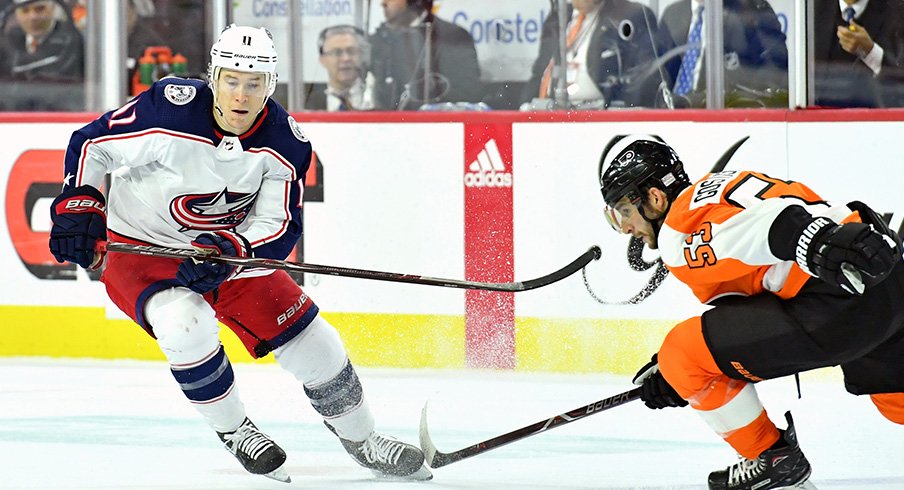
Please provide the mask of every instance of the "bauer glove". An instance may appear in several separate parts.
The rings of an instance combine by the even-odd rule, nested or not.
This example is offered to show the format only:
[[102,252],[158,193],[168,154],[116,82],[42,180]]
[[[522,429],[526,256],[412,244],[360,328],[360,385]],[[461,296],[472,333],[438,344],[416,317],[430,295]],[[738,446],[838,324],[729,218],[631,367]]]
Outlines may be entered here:
[[94,251],[98,241],[105,241],[107,237],[105,198],[100,191],[88,184],[63,191],[51,204],[51,217],[52,225],[50,233],[49,248],[55,259],[61,263],[68,261],[93,271],[102,265],[104,254]]
[[670,407],[683,407],[688,405],[687,401],[683,399],[665,379],[659,370],[657,353],[652,356],[651,361],[642,367],[633,378],[633,383],[638,386],[642,386],[641,398],[647,407],[653,409],[660,409]]
[[[191,258],[183,259],[178,268],[176,279],[182,285],[199,294],[205,294],[219,287],[222,283],[240,272],[240,268],[227,264],[219,263]],[[212,233],[202,233],[192,243],[193,248],[206,255],[216,256],[249,257],[251,248],[246,239],[237,233],[219,231]]]

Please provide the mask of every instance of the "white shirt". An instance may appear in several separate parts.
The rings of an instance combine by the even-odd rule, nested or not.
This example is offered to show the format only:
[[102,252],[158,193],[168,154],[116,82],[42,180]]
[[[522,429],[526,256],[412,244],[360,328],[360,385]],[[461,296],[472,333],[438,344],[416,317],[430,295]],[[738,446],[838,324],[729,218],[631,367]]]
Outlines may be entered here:
[[867,6],[870,0],[859,0],[850,5],[849,6],[845,0],[838,0],[840,9],[842,13],[849,7],[854,9],[854,20],[860,17]]
[[[598,11],[596,9],[586,15],[580,30],[574,43],[566,52],[566,82],[569,100],[573,102],[577,102],[601,100],[603,96],[587,69],[587,53]],[[577,20],[579,13],[576,9],[566,31],[570,31],[571,27]]]
[[344,95],[351,107],[347,110],[370,110],[374,108],[373,95],[373,88],[374,82],[372,74],[368,73],[365,80],[357,79],[353,85],[344,93],[336,89],[329,85],[326,90],[326,109],[331,112],[335,111],[339,111],[343,102],[341,97]]

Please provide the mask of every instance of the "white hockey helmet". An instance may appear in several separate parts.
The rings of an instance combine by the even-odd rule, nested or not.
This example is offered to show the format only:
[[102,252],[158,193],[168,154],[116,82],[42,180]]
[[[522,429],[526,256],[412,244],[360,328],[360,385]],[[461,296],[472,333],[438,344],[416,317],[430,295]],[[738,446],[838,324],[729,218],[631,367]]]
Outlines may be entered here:
[[267,97],[271,97],[275,90],[277,81],[277,54],[272,36],[268,30],[262,27],[256,28],[232,24],[223,30],[218,39],[213,45],[210,51],[211,60],[208,69],[208,81],[212,90],[216,91],[215,85],[220,69],[224,68],[237,71],[266,74]]

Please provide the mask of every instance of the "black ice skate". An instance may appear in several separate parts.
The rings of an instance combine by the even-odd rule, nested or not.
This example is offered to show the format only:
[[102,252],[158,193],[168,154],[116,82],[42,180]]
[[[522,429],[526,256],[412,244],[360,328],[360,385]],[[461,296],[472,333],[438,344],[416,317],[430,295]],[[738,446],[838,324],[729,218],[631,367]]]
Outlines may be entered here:
[[[352,441],[339,437],[343,446],[356,462],[362,466],[371,470],[376,476],[388,478],[411,480],[432,480],[432,473],[424,464],[424,454],[419,448],[373,431],[365,441]],[[324,422],[331,431],[338,436],[335,429],[328,423]]]
[[781,431],[780,447],[768,449],[751,461],[742,457],[742,461],[723,470],[712,472],[709,476],[709,490],[718,490],[816,489],[813,485],[807,481],[811,473],[811,466],[800,449],[790,412],[785,413],[788,424],[787,430]]
[[217,433],[228,451],[232,452],[247,471],[253,474],[260,474],[279,481],[287,483],[291,481],[287,472],[282,466],[286,459],[286,453],[266,435],[260,432],[256,426],[246,417],[244,421],[236,431],[227,433]]

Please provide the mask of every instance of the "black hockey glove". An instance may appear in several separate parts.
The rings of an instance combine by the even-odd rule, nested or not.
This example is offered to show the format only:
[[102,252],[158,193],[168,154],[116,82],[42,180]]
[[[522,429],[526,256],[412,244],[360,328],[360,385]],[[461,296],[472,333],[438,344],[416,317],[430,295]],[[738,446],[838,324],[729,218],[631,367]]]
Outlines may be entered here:
[[830,284],[838,286],[852,294],[862,295],[864,290],[879,283],[887,277],[901,257],[901,247],[897,236],[883,224],[879,227],[889,231],[885,233],[877,231],[876,225],[853,222],[840,225],[825,217],[817,217],[803,231],[797,242],[796,259],[798,263],[804,270]]
[[49,247],[55,259],[61,263],[68,261],[90,270],[96,270],[103,261],[104,253],[96,253],[95,248],[97,241],[105,241],[107,237],[105,198],[100,191],[88,184],[62,192],[51,204],[51,215],[52,227],[50,232]]
[[641,398],[647,407],[653,409],[660,409],[670,407],[683,407],[688,405],[688,402],[682,398],[664,378],[658,369],[658,353],[653,355],[650,362],[643,366],[633,378],[633,383],[638,386],[642,386]]
[[[176,278],[180,284],[199,294],[205,294],[217,288],[225,281],[240,271],[235,266],[207,261],[188,258],[179,265]],[[237,233],[219,231],[214,233],[204,233],[198,236],[192,243],[193,248],[206,255],[219,255],[237,257],[249,257],[250,246],[246,239]]]

